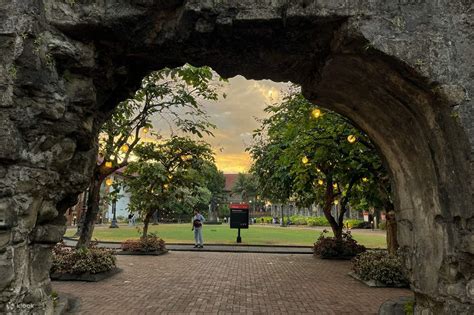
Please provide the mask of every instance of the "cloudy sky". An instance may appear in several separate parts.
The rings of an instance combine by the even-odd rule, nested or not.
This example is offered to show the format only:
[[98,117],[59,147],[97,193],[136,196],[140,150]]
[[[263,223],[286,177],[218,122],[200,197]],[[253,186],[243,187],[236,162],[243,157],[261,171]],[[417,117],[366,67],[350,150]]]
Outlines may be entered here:
[[215,152],[216,162],[218,168],[226,173],[235,173],[248,171],[251,161],[249,156],[245,149],[251,142],[253,130],[259,127],[259,124],[255,118],[261,118],[265,117],[264,108],[268,105],[277,102],[281,97],[282,93],[287,92],[290,86],[288,83],[278,83],[268,80],[248,80],[241,76],[237,76],[228,80],[221,88],[222,92],[226,94],[226,98],[221,98],[216,102],[205,102],[204,107],[210,117],[210,121],[218,127],[213,132],[215,137],[205,137],[204,140],[211,144]]

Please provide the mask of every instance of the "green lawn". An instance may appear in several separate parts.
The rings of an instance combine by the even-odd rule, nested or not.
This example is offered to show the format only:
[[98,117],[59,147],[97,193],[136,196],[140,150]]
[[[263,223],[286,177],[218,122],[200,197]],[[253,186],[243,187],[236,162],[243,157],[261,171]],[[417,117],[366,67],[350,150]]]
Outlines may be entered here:
[[[315,241],[319,235],[321,229],[316,229],[293,227],[279,227],[255,225],[251,225],[248,230],[241,230],[242,244],[259,245],[302,245],[311,246]],[[190,224],[161,224],[156,226],[151,225],[149,231],[154,232],[168,243],[193,243],[193,235]],[[234,244],[236,239],[237,230],[230,229],[228,225],[204,225],[203,232],[204,242],[208,244]],[[105,227],[96,227],[94,233],[93,238],[104,241],[121,241],[140,237],[136,227],[121,226],[119,229],[112,229]],[[380,231],[362,230],[352,230],[353,237],[359,242],[369,248],[382,248],[386,246],[386,240],[385,233]],[[68,229],[65,236],[71,236],[75,233],[75,229]]]

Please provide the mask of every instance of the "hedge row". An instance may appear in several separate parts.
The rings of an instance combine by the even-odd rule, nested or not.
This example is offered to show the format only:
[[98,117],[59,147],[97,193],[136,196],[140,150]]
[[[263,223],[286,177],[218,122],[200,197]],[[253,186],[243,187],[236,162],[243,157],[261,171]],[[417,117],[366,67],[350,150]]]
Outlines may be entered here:
[[[330,226],[328,220],[324,217],[309,217],[294,215],[289,217],[292,224],[298,225],[319,226]],[[349,219],[344,221],[344,225],[350,228],[355,228],[362,224],[364,220],[353,219]],[[271,224],[273,218],[270,216],[263,217],[257,218],[257,223],[266,223]]]

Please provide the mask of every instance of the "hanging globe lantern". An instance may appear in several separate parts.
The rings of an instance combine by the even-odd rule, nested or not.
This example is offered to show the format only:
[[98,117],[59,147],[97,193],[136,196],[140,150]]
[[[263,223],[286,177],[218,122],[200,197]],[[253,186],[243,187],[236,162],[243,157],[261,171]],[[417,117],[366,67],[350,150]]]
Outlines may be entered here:
[[321,179],[319,179],[318,182],[318,184],[322,186],[324,183],[325,182]]
[[110,178],[107,178],[105,182],[107,186],[111,186],[113,183],[113,179],[109,177]]
[[308,157],[304,156],[301,161],[302,161],[303,164],[307,164],[309,161]]
[[336,205],[340,202],[338,200],[334,200],[333,204],[334,202],[334,205]]

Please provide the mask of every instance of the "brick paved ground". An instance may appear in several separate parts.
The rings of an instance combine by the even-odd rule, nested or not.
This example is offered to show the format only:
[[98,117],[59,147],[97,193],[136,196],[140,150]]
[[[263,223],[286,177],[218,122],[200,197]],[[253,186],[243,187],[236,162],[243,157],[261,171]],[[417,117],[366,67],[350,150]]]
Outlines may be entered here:
[[59,292],[68,293],[80,298],[80,306],[78,312],[82,314],[163,314],[196,313],[205,314],[216,313],[279,314],[283,313],[300,314],[305,313],[328,314],[375,314],[381,302],[395,297],[412,295],[411,291],[404,289],[370,288],[347,276],[350,264],[346,261],[332,261],[317,259],[309,255],[216,253],[204,252],[171,252],[162,256],[118,256],[118,263],[123,272],[109,279],[96,283],[72,282],[53,282],[53,288]]

